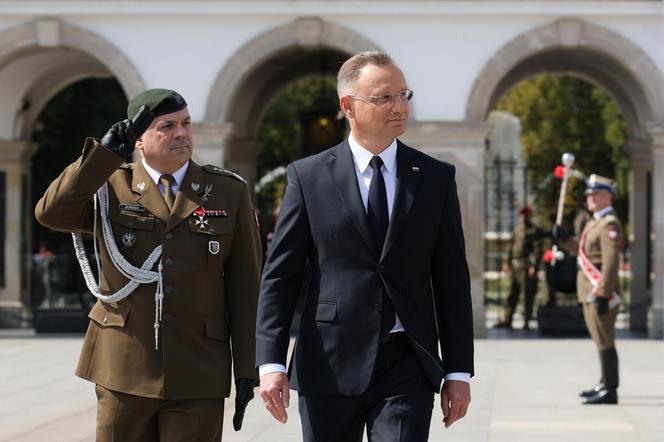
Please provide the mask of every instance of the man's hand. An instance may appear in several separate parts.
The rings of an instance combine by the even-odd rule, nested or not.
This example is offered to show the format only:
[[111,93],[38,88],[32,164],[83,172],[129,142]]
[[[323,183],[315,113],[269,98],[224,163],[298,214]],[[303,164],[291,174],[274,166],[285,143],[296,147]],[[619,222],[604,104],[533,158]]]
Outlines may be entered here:
[[441,391],[441,406],[444,416],[443,421],[447,429],[456,421],[465,416],[471,399],[470,392],[470,384],[464,381],[446,380],[443,384]]
[[250,400],[252,400],[254,396],[254,391],[255,381],[252,379],[241,378],[235,380],[236,391],[235,402],[235,412],[233,418],[233,426],[235,431],[239,431],[241,428],[246,408]]
[[552,231],[552,237],[554,244],[556,244],[560,241],[564,241],[570,238],[571,236],[570,234],[562,225],[554,224]]
[[149,107],[144,105],[139,110],[133,120],[127,119],[114,123],[101,140],[101,144],[106,148],[124,158],[130,155],[134,150],[136,141],[145,131],[150,125],[154,118],[154,114],[150,111]]
[[603,315],[608,312],[609,308],[609,301],[607,297],[603,296],[595,296],[593,301],[595,305],[598,315]]
[[286,423],[288,416],[285,409],[289,406],[290,395],[289,390],[289,383],[286,374],[282,372],[273,372],[263,375],[260,379],[260,383],[259,394],[263,400],[266,408],[276,420],[282,423]]

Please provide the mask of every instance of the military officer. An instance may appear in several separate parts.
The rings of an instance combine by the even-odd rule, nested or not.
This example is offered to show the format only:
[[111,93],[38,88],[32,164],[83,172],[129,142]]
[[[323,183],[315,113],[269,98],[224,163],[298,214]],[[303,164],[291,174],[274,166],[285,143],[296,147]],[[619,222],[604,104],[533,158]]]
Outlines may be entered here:
[[503,264],[503,272],[511,271],[510,290],[505,311],[501,322],[496,325],[497,328],[512,328],[512,319],[522,290],[524,291],[525,305],[523,329],[529,329],[529,322],[532,316],[534,302],[538,286],[538,270],[542,254],[542,235],[540,229],[531,222],[532,209],[530,206],[524,206],[519,211],[519,220],[512,233],[508,255]]
[[[89,314],[90,321],[75,374],[96,384],[98,402],[97,441],[217,441],[221,439],[224,399],[230,395],[232,368],[236,385],[236,431],[240,427],[245,405],[251,399],[257,374],[255,368],[255,322],[262,248],[246,182],[238,175],[214,166],[200,166],[190,159],[193,147],[191,121],[185,100],[174,90],[150,89],[131,99],[126,120],[115,123],[101,140],[87,139],[81,156],[52,183],[35,208],[37,220],[55,230],[74,233],[75,244],[89,288],[99,299]],[[100,284],[96,286],[77,233],[92,233],[101,266]],[[141,158],[131,164],[122,163],[137,147]]]
[[618,271],[621,255],[624,244],[624,238],[621,224],[612,207],[612,202],[617,192],[615,183],[611,179],[594,174],[587,179],[586,198],[587,209],[594,215],[585,225],[578,241],[568,239],[562,243],[565,248],[578,247],[577,261],[579,269],[577,273],[577,292],[579,301],[582,305],[585,322],[589,332],[599,352],[601,371],[600,382],[592,388],[581,392],[584,404],[614,404],[618,403],[617,390],[619,383],[618,358],[615,346],[615,324],[621,300]]

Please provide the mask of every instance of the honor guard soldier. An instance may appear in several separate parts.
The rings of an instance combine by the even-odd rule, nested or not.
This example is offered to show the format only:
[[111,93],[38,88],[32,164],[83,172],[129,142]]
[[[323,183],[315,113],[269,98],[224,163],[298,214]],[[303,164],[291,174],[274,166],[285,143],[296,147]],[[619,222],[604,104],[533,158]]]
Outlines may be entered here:
[[[96,384],[98,404],[96,441],[220,441],[225,399],[231,391],[231,368],[235,377],[236,399],[234,427],[239,430],[246,405],[252,397],[257,373],[255,367],[255,322],[262,250],[247,183],[238,175],[215,166],[200,166],[190,159],[193,145],[191,121],[185,100],[176,91],[151,88],[129,101],[126,120],[113,124],[102,140],[87,139],[81,156],[52,183],[34,209],[38,221],[51,229],[71,233],[88,288],[99,299],[89,313],[90,321],[75,374]],[[97,286],[82,244],[80,233],[93,234],[100,280]],[[141,158],[131,164],[122,163],[137,147]]]
[[[587,328],[598,349],[601,367],[601,378],[597,385],[580,393],[584,404],[614,404],[618,403],[617,390],[619,383],[618,358],[615,346],[615,324],[621,300],[619,281],[619,265],[624,242],[622,226],[612,207],[612,202],[617,192],[615,183],[610,179],[594,174],[587,179],[586,198],[587,208],[594,216],[585,224],[578,241],[559,237],[566,249],[578,247],[577,263],[579,269],[577,275],[577,288],[578,298],[583,307],[583,313]],[[564,232],[558,231],[558,237],[564,236]]]
[[537,272],[542,254],[542,231],[531,222],[532,209],[530,206],[524,206],[519,211],[519,221],[513,230],[507,258],[503,264],[503,272],[511,271],[510,290],[505,311],[502,321],[497,324],[496,328],[512,328],[512,319],[520,296],[520,292],[524,290],[524,329],[529,329],[529,322],[532,316],[534,302],[538,286],[538,276]]

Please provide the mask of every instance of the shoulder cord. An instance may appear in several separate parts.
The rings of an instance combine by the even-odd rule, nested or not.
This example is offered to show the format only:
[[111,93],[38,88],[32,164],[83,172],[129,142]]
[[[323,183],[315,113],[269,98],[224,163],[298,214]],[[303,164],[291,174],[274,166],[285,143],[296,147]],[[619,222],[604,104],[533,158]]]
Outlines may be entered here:
[[[114,303],[126,298],[141,284],[149,284],[157,281],[157,288],[155,294],[155,320],[154,324],[155,336],[155,350],[158,350],[158,342],[160,323],[162,319],[163,301],[164,297],[163,290],[162,265],[161,261],[162,245],[157,246],[148,257],[142,266],[138,268],[129,263],[119,250],[115,241],[110,223],[108,219],[108,183],[104,184],[93,197],[94,212],[93,231],[93,241],[95,256],[99,278],[101,279],[101,269],[97,244],[97,219],[98,205],[101,212],[102,234],[110,260],[117,270],[129,280],[127,284],[116,292],[110,295],[103,295],[91,269],[83,243],[81,234],[73,232],[72,236],[75,252],[87,286],[91,293],[98,299],[106,303]],[[150,270],[159,259],[157,272]]]

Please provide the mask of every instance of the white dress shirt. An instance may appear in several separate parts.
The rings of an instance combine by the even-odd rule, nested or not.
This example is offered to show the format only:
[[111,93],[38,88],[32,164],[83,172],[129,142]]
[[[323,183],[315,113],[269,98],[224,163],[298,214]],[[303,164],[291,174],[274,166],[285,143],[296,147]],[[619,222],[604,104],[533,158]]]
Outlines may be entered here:
[[[187,161],[183,166],[172,174],[171,174],[174,178],[175,181],[172,183],[171,188],[174,196],[176,195],[188,169],[189,161]],[[157,186],[163,196],[165,193],[165,188],[160,184],[159,179],[163,174],[155,169],[148,165],[144,158],[141,158],[142,165]]]
[[[366,212],[368,205],[368,198],[369,188],[373,174],[373,169],[369,164],[374,154],[355,141],[351,132],[348,139],[352,155],[358,184],[363,204]],[[388,216],[391,220],[396,188],[396,164],[397,142],[395,138],[390,145],[379,154],[383,163],[381,170],[385,184],[388,209]],[[286,372],[286,367],[281,364],[264,364],[259,366],[259,376],[273,372]],[[470,373],[449,373],[445,375],[445,380],[460,380],[469,382],[470,378]],[[405,331],[403,326],[397,314],[394,328],[389,333]]]

